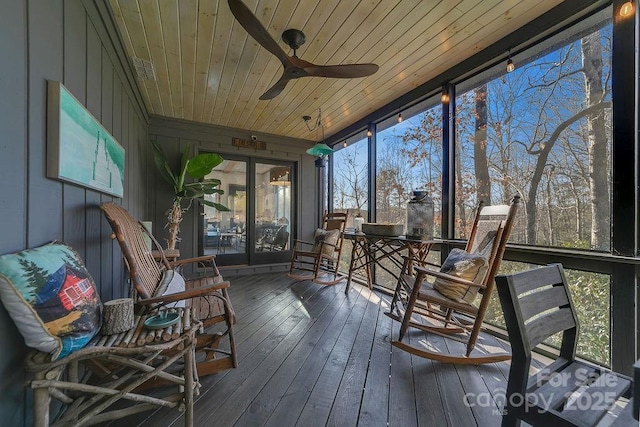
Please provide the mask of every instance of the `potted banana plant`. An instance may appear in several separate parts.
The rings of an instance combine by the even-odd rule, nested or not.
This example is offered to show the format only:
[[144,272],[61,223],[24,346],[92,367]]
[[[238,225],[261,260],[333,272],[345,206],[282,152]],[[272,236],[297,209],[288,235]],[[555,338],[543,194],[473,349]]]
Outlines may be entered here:
[[218,194],[224,194],[224,191],[220,189],[221,181],[217,179],[205,178],[210,172],[224,160],[219,154],[211,153],[201,153],[189,158],[191,151],[191,145],[187,146],[183,152],[179,170],[174,170],[162,149],[156,142],[151,141],[155,164],[162,176],[174,189],[174,196],[171,208],[167,212],[167,226],[168,230],[167,249],[174,250],[179,239],[179,229],[184,213],[188,211],[194,202],[212,207],[219,211],[230,211],[226,206],[205,199],[205,195]]

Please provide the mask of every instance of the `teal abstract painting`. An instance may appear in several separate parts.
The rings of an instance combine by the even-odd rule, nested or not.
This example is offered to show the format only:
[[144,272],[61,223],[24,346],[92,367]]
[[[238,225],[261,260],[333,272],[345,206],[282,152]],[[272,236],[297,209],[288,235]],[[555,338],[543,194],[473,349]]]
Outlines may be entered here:
[[91,188],[118,197],[123,197],[124,183],[125,150],[89,111],[58,81],[48,81],[47,176]]

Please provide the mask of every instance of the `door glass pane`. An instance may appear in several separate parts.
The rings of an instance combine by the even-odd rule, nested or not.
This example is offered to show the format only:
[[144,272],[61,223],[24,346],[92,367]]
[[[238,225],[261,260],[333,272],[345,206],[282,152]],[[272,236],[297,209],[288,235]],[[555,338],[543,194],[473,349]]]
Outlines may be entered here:
[[255,252],[274,252],[288,250],[290,246],[290,226],[292,217],[291,206],[291,167],[273,164],[257,163],[255,175],[256,181],[255,203],[256,209],[255,225],[256,229],[255,236]]
[[207,178],[219,179],[221,183],[220,187],[225,193],[221,194],[206,195],[205,200],[222,204],[229,208],[229,212],[220,212],[209,206],[204,206],[203,233],[203,242],[204,254],[223,254],[246,253],[246,215],[247,209],[246,176],[247,166],[246,162],[233,160],[226,160],[209,174]]

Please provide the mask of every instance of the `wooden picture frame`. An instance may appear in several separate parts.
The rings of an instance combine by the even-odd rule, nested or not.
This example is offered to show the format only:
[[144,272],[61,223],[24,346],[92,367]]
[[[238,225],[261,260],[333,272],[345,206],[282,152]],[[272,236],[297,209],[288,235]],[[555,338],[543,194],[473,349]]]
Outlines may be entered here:
[[47,114],[47,177],[60,180],[92,189],[121,198],[124,192],[125,150],[91,113],[58,81],[48,80]]

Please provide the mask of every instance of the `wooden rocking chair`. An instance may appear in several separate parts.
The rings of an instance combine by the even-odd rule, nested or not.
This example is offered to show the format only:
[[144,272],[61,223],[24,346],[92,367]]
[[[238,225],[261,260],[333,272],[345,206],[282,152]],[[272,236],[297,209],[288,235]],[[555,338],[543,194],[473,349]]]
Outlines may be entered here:
[[[478,208],[470,236],[464,251],[457,249],[452,250],[439,272],[428,264],[418,265],[415,259],[406,258],[404,266],[396,287],[388,316],[402,323],[398,340],[391,342],[394,346],[419,356],[447,363],[468,364],[480,364],[508,360],[511,356],[507,353],[493,354],[473,353],[494,286],[494,277],[499,268],[516,213],[519,196],[515,196],[510,205],[483,206],[481,202]],[[429,350],[411,345],[405,340],[409,326],[428,332],[437,334],[466,344],[466,353],[459,355]],[[478,305],[473,303],[477,291],[482,294]],[[433,283],[426,282],[428,275],[435,278]],[[474,265],[479,268],[470,268],[463,272],[468,267]],[[471,278],[465,276],[471,274]]]
[[[323,218],[323,229],[316,230],[314,243],[295,239],[288,277],[298,280],[311,280],[315,283],[326,285],[334,285],[342,281],[343,277],[338,275],[339,262],[343,244],[345,227],[348,213],[324,213]],[[327,280],[325,276],[332,277]]]
[[[102,204],[101,208],[112,228],[121,248],[133,287],[137,295],[137,304],[143,311],[160,306],[183,301],[189,306],[203,325],[204,333],[197,335],[196,351],[205,356],[197,358],[197,371],[200,376],[216,373],[226,369],[238,367],[238,363],[233,331],[233,325],[236,319],[227,290],[230,285],[228,281],[224,282],[215,262],[215,256],[205,256],[168,262],[159,243],[143,225],[137,221],[121,206],[110,202]],[[189,264],[195,264],[203,274],[200,278],[186,279],[184,289],[178,292],[170,291],[172,284],[168,279],[175,277],[180,268]],[[223,350],[218,347],[225,336],[229,338],[229,350]],[[155,253],[160,255],[160,261],[152,254],[146,239],[151,239]],[[216,325],[223,325],[222,331],[207,332]]]

